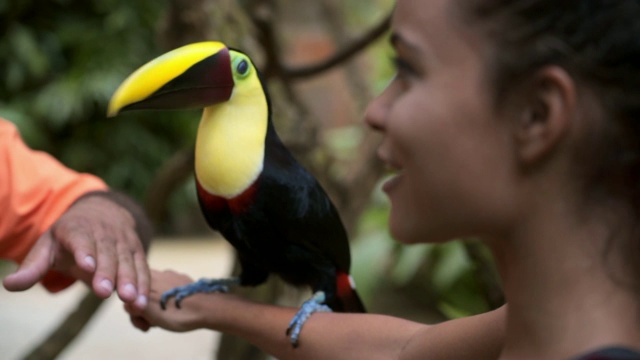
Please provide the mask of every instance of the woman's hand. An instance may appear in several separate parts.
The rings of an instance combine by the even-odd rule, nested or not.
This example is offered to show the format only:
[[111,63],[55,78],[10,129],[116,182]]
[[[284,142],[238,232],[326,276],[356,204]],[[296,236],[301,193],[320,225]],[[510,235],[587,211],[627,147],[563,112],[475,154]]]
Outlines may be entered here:
[[147,331],[151,327],[158,326],[170,331],[181,332],[189,331],[201,327],[204,308],[200,305],[206,296],[206,301],[211,299],[216,294],[194,294],[184,299],[181,303],[181,308],[177,309],[173,301],[170,300],[165,311],[160,306],[160,297],[166,291],[176,287],[186,285],[194,282],[189,276],[169,270],[161,271],[151,270],[151,285],[148,306],[143,310],[138,309],[133,307],[129,304],[125,304],[125,309],[130,315],[133,325],[143,331]]

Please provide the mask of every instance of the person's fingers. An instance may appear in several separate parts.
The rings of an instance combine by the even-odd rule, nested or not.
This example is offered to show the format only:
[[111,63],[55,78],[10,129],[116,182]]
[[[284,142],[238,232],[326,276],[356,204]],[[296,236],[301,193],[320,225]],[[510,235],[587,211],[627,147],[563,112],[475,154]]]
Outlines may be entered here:
[[53,238],[73,255],[77,267],[81,270],[89,274],[93,274],[96,269],[96,243],[91,229],[87,226],[82,226],[80,222],[64,221],[62,219],[52,227]]
[[150,282],[151,274],[150,276],[150,271],[144,250],[140,249],[141,250],[133,254],[135,264],[138,282],[138,296],[134,304],[138,309],[142,310],[146,308],[148,301],[151,283]]
[[142,317],[130,316],[131,321],[134,326],[144,332],[147,332],[151,327],[151,325],[143,318]]
[[[132,302],[136,301],[144,308],[148,291],[148,268],[143,268],[144,272],[142,279],[138,279],[139,264],[135,254],[144,250],[140,241],[137,236],[133,221],[129,213],[122,209],[117,205],[103,198],[97,197],[90,197],[82,200],[62,217],[55,226],[58,240],[75,258],[74,276],[83,275],[89,275],[89,282],[96,295],[102,298],[106,298],[115,290],[120,298],[125,302]],[[144,296],[140,296],[138,289],[140,281],[145,287]],[[142,259],[146,267],[146,259],[143,255]]]
[[124,306],[125,311],[129,313],[131,323],[137,328],[145,332],[151,328],[151,324],[142,316],[140,310],[136,309],[136,307],[129,303],[125,303]]
[[28,289],[38,282],[49,270],[53,265],[55,250],[55,245],[52,239],[50,232],[46,232],[34,245],[23,262],[15,272],[7,276],[3,281],[4,287],[9,291],[22,291]]
[[96,244],[97,260],[95,274],[93,278],[92,285],[93,290],[100,298],[106,298],[110,296],[114,289],[114,282],[116,277],[118,260],[118,254],[116,248],[116,242],[112,233],[100,227],[93,229],[92,234]]
[[134,252],[129,244],[134,244],[128,241],[129,235],[125,232],[119,232],[114,240],[116,240],[116,247],[118,263],[117,264],[117,283],[116,281],[118,295],[125,303],[134,302],[138,296],[137,286],[138,282],[135,263],[133,254]]

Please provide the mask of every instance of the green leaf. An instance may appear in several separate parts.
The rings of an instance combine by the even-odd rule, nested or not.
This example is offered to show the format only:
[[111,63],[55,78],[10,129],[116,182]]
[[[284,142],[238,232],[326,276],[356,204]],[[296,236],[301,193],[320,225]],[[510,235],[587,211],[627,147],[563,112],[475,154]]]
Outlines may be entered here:
[[453,241],[438,246],[435,263],[432,275],[432,283],[435,289],[440,292],[443,292],[452,287],[457,280],[467,271],[471,269],[471,264],[468,259],[462,243],[457,241]]
[[356,283],[358,291],[365,302],[375,296],[381,280],[390,264],[389,257],[395,244],[386,231],[378,231],[380,232],[370,233],[367,236],[361,237],[352,243],[352,262],[351,273]]
[[421,244],[417,245],[401,246],[399,254],[396,260],[397,262],[392,272],[391,277],[396,284],[405,285],[412,279],[413,279],[420,268],[428,258],[435,246],[431,244]]

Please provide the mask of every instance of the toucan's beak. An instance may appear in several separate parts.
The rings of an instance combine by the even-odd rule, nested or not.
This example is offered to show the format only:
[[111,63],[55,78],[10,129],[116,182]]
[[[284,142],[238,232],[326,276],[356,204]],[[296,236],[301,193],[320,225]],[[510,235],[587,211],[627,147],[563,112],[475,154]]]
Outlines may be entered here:
[[228,47],[219,42],[202,42],[185,46],[169,52],[155,59],[144,65],[128,77],[115,92],[109,104],[108,111],[108,116],[114,116],[122,111],[138,109],[179,109],[202,108],[226,101],[231,97],[234,84]]

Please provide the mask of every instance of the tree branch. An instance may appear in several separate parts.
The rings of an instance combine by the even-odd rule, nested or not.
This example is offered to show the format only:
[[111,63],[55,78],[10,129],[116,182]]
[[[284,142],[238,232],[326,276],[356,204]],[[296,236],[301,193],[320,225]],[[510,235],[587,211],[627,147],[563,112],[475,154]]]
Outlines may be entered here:
[[54,359],[73,341],[86,325],[103,302],[103,300],[99,298],[90,290],[88,290],[78,305],[75,311],[70,314],[50,335],[23,358],[25,360],[37,360]]
[[392,15],[388,15],[378,24],[360,38],[355,40],[343,48],[327,59],[315,64],[297,67],[289,67],[282,65],[279,74],[283,78],[291,80],[312,77],[343,63],[359,53],[380,37],[389,29]]

